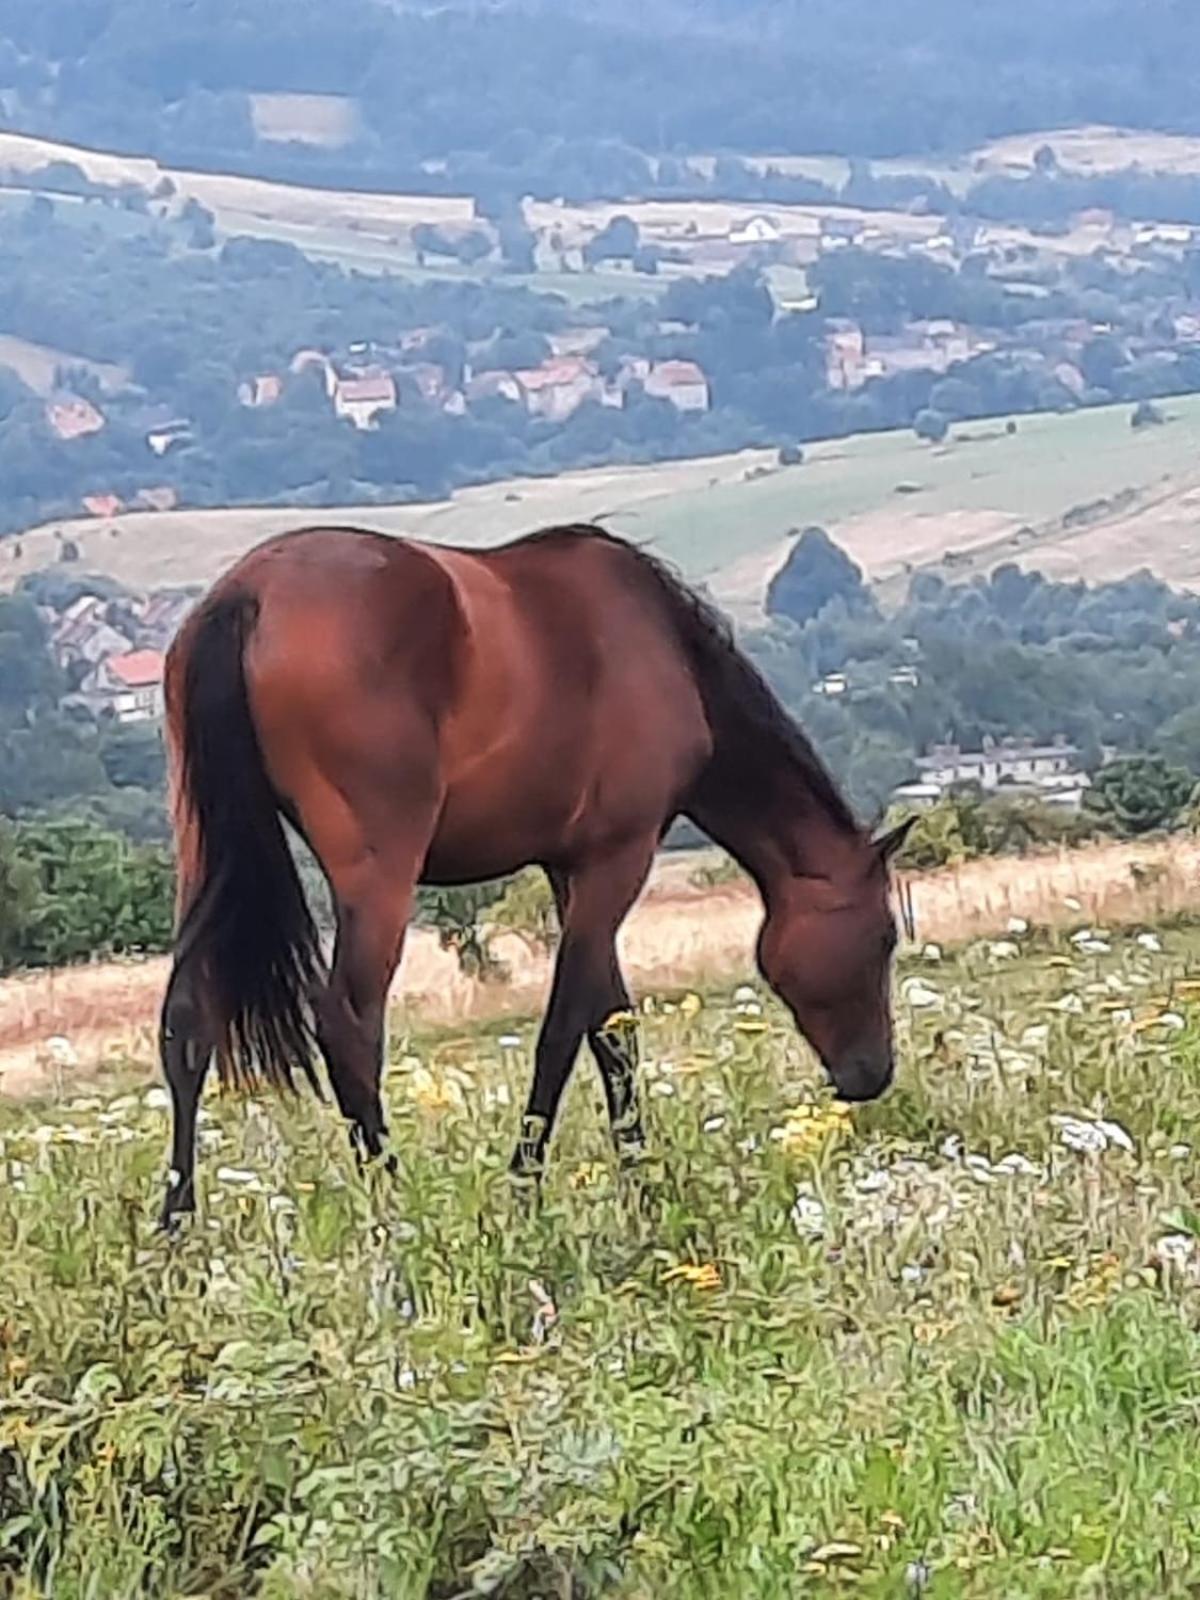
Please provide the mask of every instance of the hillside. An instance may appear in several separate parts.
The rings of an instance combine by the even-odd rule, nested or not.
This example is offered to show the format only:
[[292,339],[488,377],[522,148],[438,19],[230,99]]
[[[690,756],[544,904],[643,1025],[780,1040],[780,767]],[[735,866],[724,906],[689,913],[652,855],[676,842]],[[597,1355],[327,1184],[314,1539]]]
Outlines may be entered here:
[[1200,396],[1170,401],[1165,426],[1134,432],[1125,406],[1023,418],[1014,436],[995,423],[962,424],[949,445],[931,448],[909,432],[866,435],[811,446],[801,468],[780,469],[774,453],[756,452],[646,467],[597,469],[546,479],[518,479],[459,492],[447,501],[424,505],[350,507],[313,513],[284,508],[146,513],[50,524],[21,536],[0,568],[2,584],[57,561],[63,537],[79,546],[79,564],[141,589],[208,581],[258,539],[311,521],[355,523],[447,543],[489,544],[548,523],[598,518],[629,537],[651,543],[741,614],[753,614],[794,530],[812,524],[824,525],[879,584],[896,584],[915,568],[945,568],[960,575],[1012,560],[1060,578],[1114,579],[1144,566],[1174,584],[1200,586],[1199,476],[1192,429],[1200,422]]

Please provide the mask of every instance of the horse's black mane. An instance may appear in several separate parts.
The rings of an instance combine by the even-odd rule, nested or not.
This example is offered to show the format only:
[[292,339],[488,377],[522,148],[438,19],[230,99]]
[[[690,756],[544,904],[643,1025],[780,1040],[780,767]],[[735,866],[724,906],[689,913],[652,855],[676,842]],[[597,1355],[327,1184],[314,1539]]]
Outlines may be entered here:
[[786,711],[762,675],[737,646],[730,623],[718,609],[686,583],[672,567],[656,555],[591,523],[545,529],[528,537],[537,541],[567,538],[594,538],[624,549],[654,583],[676,627],[710,714],[739,722],[746,732],[761,735],[801,776],[813,796],[838,826],[857,833],[860,825],[805,733]]

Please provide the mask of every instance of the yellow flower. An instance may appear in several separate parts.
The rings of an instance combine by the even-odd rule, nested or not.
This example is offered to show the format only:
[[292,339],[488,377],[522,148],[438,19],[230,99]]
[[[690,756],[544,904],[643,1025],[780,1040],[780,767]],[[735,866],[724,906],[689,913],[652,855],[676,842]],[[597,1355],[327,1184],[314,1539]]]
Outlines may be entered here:
[[571,1174],[569,1178],[569,1186],[574,1190],[578,1190],[591,1187],[603,1180],[607,1170],[601,1162],[586,1162],[579,1165]]
[[422,1109],[434,1114],[461,1107],[463,1100],[462,1093],[457,1084],[444,1079],[436,1079],[428,1069],[422,1067],[415,1071],[412,1078],[413,1098]]
[[851,1126],[851,1114],[848,1106],[836,1103],[824,1106],[809,1103],[799,1105],[788,1112],[782,1126],[774,1135],[790,1154],[810,1154],[820,1149],[829,1141],[838,1137]]
[[663,1274],[662,1281],[666,1283],[677,1281],[684,1281],[697,1290],[705,1291],[718,1289],[722,1283],[719,1268],[713,1263],[698,1264],[690,1263],[680,1263]]
[[688,993],[679,1001],[678,1010],[687,1017],[695,1016],[702,1008],[703,1003],[700,997],[694,993]]

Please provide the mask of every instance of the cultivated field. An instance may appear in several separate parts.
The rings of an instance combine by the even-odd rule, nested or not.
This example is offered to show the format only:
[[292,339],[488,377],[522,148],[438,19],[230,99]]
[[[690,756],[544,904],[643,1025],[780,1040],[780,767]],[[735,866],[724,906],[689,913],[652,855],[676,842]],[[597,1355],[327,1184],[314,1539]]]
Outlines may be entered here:
[[1152,935],[1014,936],[903,970],[897,1005],[903,1072],[884,1103],[846,1113],[832,1106],[780,1013],[746,990],[656,994],[643,1016],[651,1155],[641,1173],[619,1180],[610,1160],[590,1068],[580,1068],[539,1207],[505,1178],[533,1032],[524,1022],[407,1035],[398,1041],[387,1085],[400,1175],[358,1174],[331,1112],[210,1099],[202,1127],[202,1215],[174,1248],[151,1231],[164,1163],[165,1098],[139,1063],[125,1090],[0,1110],[0,1582],[23,1596],[273,1596],[721,1596],[1190,1597],[1200,1582],[1200,1356],[1200,1219],[1195,1208],[1200,1118],[1200,939],[1179,927]]
[[442,542],[487,545],[548,523],[603,517],[614,530],[655,546],[742,616],[757,613],[770,575],[783,559],[791,533],[815,522],[826,526],[877,583],[903,583],[913,569],[931,567],[959,575],[1013,559],[1060,577],[1115,578],[1145,566],[1180,586],[1200,583],[1200,535],[1196,532],[1200,485],[1194,445],[1200,398],[1166,401],[1167,426],[1133,432],[1127,406],[1022,419],[1013,437],[997,422],[962,425],[949,445],[931,448],[909,432],[858,436],[809,447],[801,468],[779,469],[773,453],[761,452],[635,468],[604,468],[546,479],[512,481],[459,492],[447,503],[389,508],[347,508],[314,513],[285,508],[141,513],[106,521],[59,522],[21,536],[18,557],[0,550],[0,585],[57,560],[60,532],[79,544],[82,564],[142,587],[209,581],[259,538],[313,521],[345,522]]

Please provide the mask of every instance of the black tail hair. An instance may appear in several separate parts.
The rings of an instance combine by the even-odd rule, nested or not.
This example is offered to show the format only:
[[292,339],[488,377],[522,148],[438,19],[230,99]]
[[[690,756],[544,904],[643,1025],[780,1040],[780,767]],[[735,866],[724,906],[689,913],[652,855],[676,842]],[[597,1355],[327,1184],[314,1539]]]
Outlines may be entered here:
[[219,1028],[218,1062],[223,1080],[246,1088],[263,1079],[275,1088],[295,1090],[293,1067],[299,1065],[318,1094],[321,1090],[313,1068],[315,1036],[311,998],[326,972],[318,935],[282,825],[279,799],[269,782],[249,705],[243,654],[258,617],[258,601],[249,595],[209,601],[194,623],[182,677],[180,784],[182,801],[194,832],[201,881],[177,936],[177,961],[196,962]]

